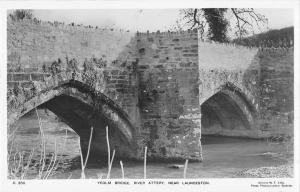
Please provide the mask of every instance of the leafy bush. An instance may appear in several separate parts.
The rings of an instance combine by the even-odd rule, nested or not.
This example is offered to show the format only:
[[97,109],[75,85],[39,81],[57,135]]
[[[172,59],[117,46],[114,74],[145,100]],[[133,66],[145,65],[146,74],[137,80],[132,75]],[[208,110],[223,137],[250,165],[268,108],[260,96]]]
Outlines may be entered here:
[[15,20],[31,19],[33,19],[33,14],[32,10],[26,9],[16,9],[18,10],[14,10],[13,13],[10,14],[10,17]]

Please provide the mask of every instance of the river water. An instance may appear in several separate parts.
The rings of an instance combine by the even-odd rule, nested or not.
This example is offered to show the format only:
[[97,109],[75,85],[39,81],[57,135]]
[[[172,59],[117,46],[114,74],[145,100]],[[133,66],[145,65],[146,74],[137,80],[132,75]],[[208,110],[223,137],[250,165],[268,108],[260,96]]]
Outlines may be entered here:
[[[203,155],[204,161],[200,163],[191,161],[188,165],[186,178],[215,178],[238,177],[237,173],[243,170],[253,168],[279,166],[287,163],[287,160],[276,154],[283,154],[286,150],[286,146],[281,143],[268,142],[264,140],[260,140],[212,136],[203,136],[202,142],[203,148]],[[55,122],[43,121],[43,128],[46,140],[46,146],[47,158],[51,160],[51,155],[55,150],[55,145],[58,155],[58,159],[60,165],[54,175],[52,175],[48,178],[57,179],[64,179],[68,178],[75,179],[80,178],[81,171],[78,142],[79,137],[63,123]],[[38,123],[36,119],[23,118],[19,120],[18,125],[19,127],[15,134],[13,145],[9,144],[8,147],[12,158],[17,151],[24,151],[27,155],[35,147],[33,158],[38,161],[40,152],[39,147],[41,141]],[[147,178],[183,178],[183,168],[178,169],[170,168],[171,163],[147,162]],[[129,161],[123,161],[124,166],[125,178],[143,178],[143,162]],[[99,162],[87,165],[85,172],[87,178],[106,178],[107,166],[104,162]],[[115,160],[111,172],[111,178],[121,178],[122,175],[119,160]],[[35,171],[35,167],[31,165],[32,173]],[[184,161],[174,163],[184,165]]]

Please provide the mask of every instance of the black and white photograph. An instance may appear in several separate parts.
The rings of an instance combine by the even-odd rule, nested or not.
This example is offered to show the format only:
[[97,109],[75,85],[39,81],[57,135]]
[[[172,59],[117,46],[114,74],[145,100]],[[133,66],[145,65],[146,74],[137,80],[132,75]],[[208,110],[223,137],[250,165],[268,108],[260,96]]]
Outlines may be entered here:
[[[299,177],[298,147],[299,134],[294,123],[299,116],[296,105],[297,101],[294,77],[299,71],[294,70],[294,62],[299,53],[294,50],[298,43],[296,34],[299,30],[295,20],[295,14],[299,14],[297,7],[268,7],[260,8],[244,6],[202,7],[200,2],[197,7],[159,8],[142,7],[122,8],[118,6],[114,8],[56,7],[20,6],[3,8],[1,18],[5,27],[2,31],[5,36],[1,51],[5,61],[1,66],[2,95],[1,104],[6,110],[1,112],[2,127],[6,131],[1,133],[3,154],[1,180],[12,186],[23,184],[34,188],[30,182],[65,181],[78,182],[91,180],[99,184],[96,188],[101,191],[102,184],[109,185],[115,180],[133,188],[155,180],[155,187],[190,184],[209,185],[216,179],[226,179],[252,181],[246,186],[253,191],[296,191],[295,176]],[[24,188],[13,188],[8,191],[31,191]]]

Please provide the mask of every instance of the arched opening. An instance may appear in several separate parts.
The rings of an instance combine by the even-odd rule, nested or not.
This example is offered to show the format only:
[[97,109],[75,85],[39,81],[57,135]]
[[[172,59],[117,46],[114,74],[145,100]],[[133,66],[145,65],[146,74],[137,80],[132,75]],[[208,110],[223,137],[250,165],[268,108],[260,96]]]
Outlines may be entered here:
[[[90,151],[90,158],[95,159],[105,157],[107,156],[106,128],[108,125],[108,131],[110,142],[111,149],[115,149],[117,157],[129,157],[133,154],[132,149],[131,142],[120,129],[124,128],[119,126],[115,121],[116,120],[110,118],[103,110],[107,109],[95,109],[94,107],[83,102],[78,99],[68,95],[63,94],[55,97],[41,105],[40,108],[45,108],[51,111],[61,119],[75,131],[80,137],[82,151],[84,156],[85,156],[87,149],[89,139],[90,135],[91,127],[93,127],[93,134]],[[126,126],[125,124],[120,126]]]
[[[77,160],[79,155],[80,155],[78,141],[80,137],[65,121],[57,117],[54,113],[49,110],[45,108],[37,108],[37,110],[33,109],[18,119],[13,126],[14,126],[14,131],[11,136],[8,143],[8,147],[9,163],[10,167],[14,162],[14,158],[20,158],[18,153],[24,154],[23,158],[27,161],[29,158],[30,152],[34,151],[31,164],[28,168],[29,170],[29,179],[30,177],[30,173],[35,173],[40,170],[37,170],[38,166],[33,166],[36,164],[40,164],[39,161],[44,158],[46,167],[48,167],[53,154],[57,154],[57,159],[62,162],[57,162],[61,168],[64,163],[64,167],[68,168],[72,166],[71,162]],[[40,130],[42,129],[44,137],[42,136]],[[46,146],[42,146],[43,140],[45,145]],[[44,155],[45,152],[45,158],[43,157]],[[41,125],[39,124],[41,121]]]
[[[17,109],[8,111],[8,118],[12,117],[16,118],[13,121],[20,125],[30,121],[33,126],[22,126],[21,134],[33,137],[40,137],[39,124],[35,108],[45,122],[47,118],[51,122],[43,123],[46,129],[53,129],[63,135],[65,134],[65,127],[69,127],[68,132],[73,138],[66,144],[74,146],[71,150],[78,149],[78,139],[80,139],[82,154],[85,157],[87,150],[91,127],[93,127],[93,134],[90,151],[89,161],[107,159],[106,126],[108,126],[110,149],[116,151],[116,158],[130,158],[135,155],[134,130],[127,117],[125,112],[122,111],[120,107],[107,97],[101,93],[91,90],[91,88],[80,82],[71,81],[61,85],[52,89],[47,89],[36,96],[27,101]],[[54,141],[52,138],[52,150],[54,147]],[[33,134],[27,134],[31,131],[35,132]],[[56,129],[58,125],[63,127]],[[57,143],[64,143],[57,140]],[[37,147],[40,144],[36,142]],[[60,119],[58,120],[51,121],[54,119]],[[48,127],[53,125],[56,127]],[[50,131],[49,134],[54,133]]]
[[250,105],[240,92],[227,88],[223,88],[205,101],[201,106],[202,120],[201,119],[202,127],[202,133],[207,135],[211,134],[212,135],[235,136],[240,136],[247,137],[247,133],[251,131],[254,112]]

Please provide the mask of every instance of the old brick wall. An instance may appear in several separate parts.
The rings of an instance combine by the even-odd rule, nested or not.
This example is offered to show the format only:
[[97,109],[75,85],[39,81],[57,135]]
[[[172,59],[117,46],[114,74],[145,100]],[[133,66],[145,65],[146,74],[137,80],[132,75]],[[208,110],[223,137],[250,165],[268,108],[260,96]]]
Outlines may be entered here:
[[[100,79],[106,82],[98,82],[101,86],[103,91],[133,117],[138,116],[136,113],[136,102],[137,95],[135,95],[136,79],[136,73],[130,68],[122,68],[113,66],[116,59],[133,37],[133,34],[127,31],[123,31],[112,29],[102,29],[89,26],[65,25],[61,23],[55,23],[31,20],[14,21],[8,18],[7,27],[7,62],[8,69],[7,80],[8,89],[12,89],[17,86],[25,92],[29,92],[33,87],[35,82],[43,81],[53,73],[52,65],[56,62],[60,71],[66,71],[69,67],[68,61],[74,60],[78,72],[84,70],[84,62],[91,65],[95,65],[91,58],[101,59],[105,62],[105,66],[99,67],[91,66],[91,70],[97,71],[105,77]],[[129,66],[133,63],[126,60]],[[138,122],[135,118],[133,121]]]
[[[110,68],[110,66],[120,53],[130,41],[133,35],[132,33],[113,29],[104,29],[88,26],[66,25],[59,23],[44,22],[31,20],[13,21],[8,17],[7,28],[7,37],[8,83],[8,89],[18,85],[30,89],[32,85],[31,81],[41,81],[50,74],[49,70],[44,70],[50,68],[53,62],[60,60],[60,68],[67,68],[67,60],[75,59],[79,69],[82,69],[85,59],[96,58],[103,58],[106,62],[108,68]],[[124,82],[128,84],[125,79],[125,76],[120,75],[118,80],[119,72],[109,73],[114,69],[108,69],[107,77],[108,81],[112,77],[115,81],[109,82],[109,84],[114,83],[117,89]],[[119,98],[123,98],[124,92],[118,89],[120,94]],[[116,70],[121,70],[120,74],[129,72],[119,68]],[[124,104],[124,101],[119,102]]]
[[114,60],[130,41],[134,34],[126,31],[122,31],[114,29],[104,29],[88,26],[66,25],[59,23],[54,23],[41,21],[30,20],[14,21],[8,18],[7,27],[7,44],[8,64],[9,68],[14,70],[31,68],[31,70],[41,69],[44,64],[49,65],[54,61],[60,58],[63,62],[67,56],[70,59],[75,58],[81,65],[86,58],[96,57],[97,58],[105,58],[109,63]]
[[261,48],[258,54],[259,55],[260,77],[260,109],[259,109],[261,117],[261,128],[267,135],[282,136],[286,135],[293,136],[293,125],[294,119],[293,115],[294,109],[294,48]]
[[180,158],[184,157],[194,159],[199,159],[199,131],[200,125],[198,120],[200,113],[198,91],[198,53],[197,32],[171,33],[158,33],[138,34],[136,38],[136,45],[138,61],[139,89],[139,106],[141,110],[141,119],[142,123],[140,131],[140,146],[148,145],[150,157],[155,158]]

